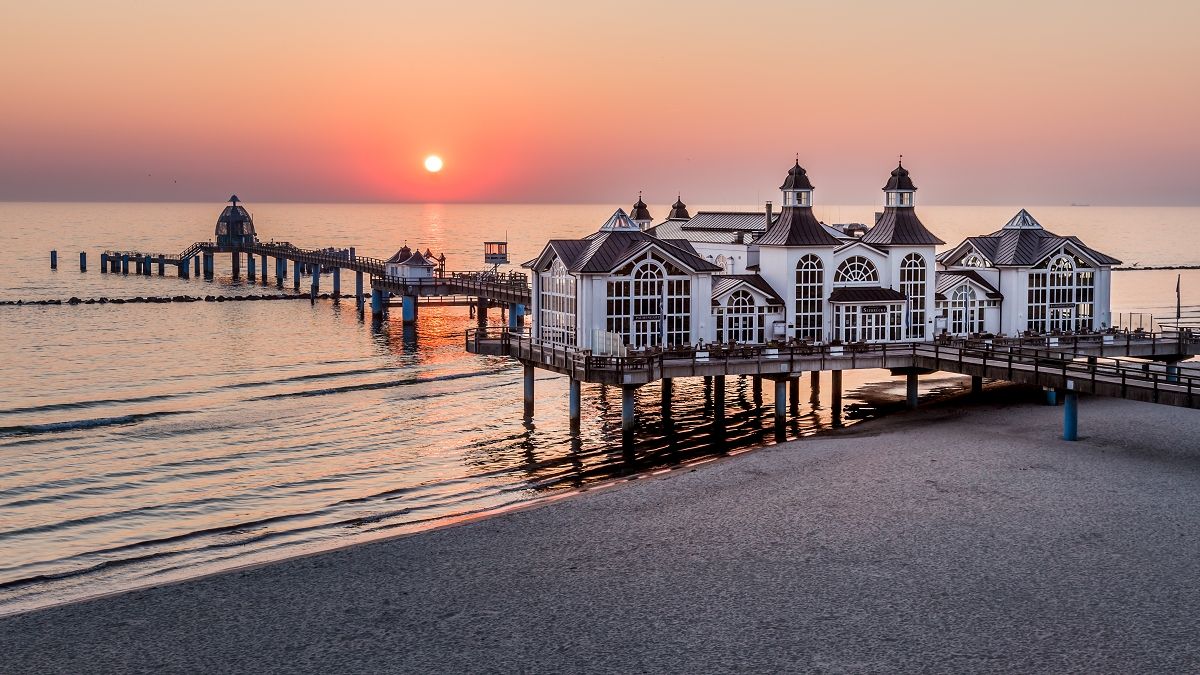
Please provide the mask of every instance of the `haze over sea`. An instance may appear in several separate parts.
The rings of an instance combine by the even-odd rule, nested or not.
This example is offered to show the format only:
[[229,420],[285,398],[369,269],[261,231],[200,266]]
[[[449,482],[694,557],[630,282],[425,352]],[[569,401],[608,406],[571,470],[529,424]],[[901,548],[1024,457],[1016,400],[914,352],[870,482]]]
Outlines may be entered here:
[[[713,454],[706,428],[707,398],[700,381],[678,383],[675,429],[665,429],[657,415],[657,386],[643,389],[634,462],[627,462],[619,447],[619,396],[585,385],[582,434],[573,440],[567,427],[565,378],[539,372],[534,423],[522,422],[519,369],[505,359],[467,355],[462,348],[464,330],[474,325],[465,308],[422,307],[419,327],[403,329],[397,312],[376,328],[345,299],[340,302],[202,303],[0,307],[0,483],[0,614],[409,531],[634,471]],[[0,300],[293,293],[230,278],[229,256],[218,256],[214,281],[100,274],[100,253],[107,248],[178,252],[194,241],[210,239],[222,204],[0,203]],[[387,257],[404,244],[446,254],[448,270],[479,269],[483,241],[508,239],[514,264],[533,258],[549,238],[573,238],[595,231],[616,205],[349,205],[249,203],[260,237],[308,247],[356,247],[359,255]],[[1131,266],[1200,265],[1200,208],[1030,207],[1030,212],[1050,231],[1079,238]],[[1176,271],[1114,272],[1112,312],[1141,312],[1144,323],[1174,315]],[[924,224],[950,244],[999,229],[1019,207],[917,207]],[[755,402],[747,379],[730,383],[730,448],[769,442],[771,387]],[[903,384],[883,371],[846,372],[847,424],[878,413],[900,397]],[[830,425],[828,379],[819,400],[803,401],[792,435],[813,433]],[[873,222],[872,206],[816,206],[816,216],[827,222]],[[1184,313],[1194,318],[1200,309],[1200,271],[1182,271]],[[939,395],[962,387],[962,377],[937,375],[923,378],[922,395]],[[89,273],[78,273],[77,252],[88,251]],[[49,270],[49,250],[59,250],[59,270]],[[353,290],[353,275],[343,278],[343,292]]]

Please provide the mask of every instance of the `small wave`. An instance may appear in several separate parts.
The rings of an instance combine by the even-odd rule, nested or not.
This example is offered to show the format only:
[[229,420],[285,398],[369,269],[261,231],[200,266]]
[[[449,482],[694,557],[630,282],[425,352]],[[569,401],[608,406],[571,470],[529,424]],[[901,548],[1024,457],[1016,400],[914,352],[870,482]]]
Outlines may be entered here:
[[516,366],[507,366],[500,368],[430,377],[350,385],[305,391],[281,393],[269,395],[248,399],[252,401],[285,398],[321,396],[356,391],[365,391],[424,384],[498,374]]
[[0,427],[0,436],[28,435],[63,432],[84,429],[135,424],[148,419],[180,414],[185,411],[160,411],[149,413],[133,414],[111,417],[86,419],[43,424],[21,425]]

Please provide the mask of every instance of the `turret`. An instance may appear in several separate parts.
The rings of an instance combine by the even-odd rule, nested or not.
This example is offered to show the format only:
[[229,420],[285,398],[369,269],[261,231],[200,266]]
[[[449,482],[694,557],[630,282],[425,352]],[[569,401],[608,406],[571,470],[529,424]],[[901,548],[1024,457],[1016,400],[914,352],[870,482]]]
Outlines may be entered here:
[[903,168],[901,160],[897,168],[892,171],[889,180],[883,189],[886,194],[886,207],[914,207],[914,199],[916,188],[909,176],[909,172]]
[[633,206],[629,217],[638,227],[642,231],[646,230],[652,223],[652,218],[648,210],[647,206],[642,200],[640,191],[637,202]]
[[795,166],[789,170],[788,175],[780,189],[783,193],[783,207],[794,206],[806,207],[812,205],[812,192],[814,188],[805,171],[799,164],[797,159]]

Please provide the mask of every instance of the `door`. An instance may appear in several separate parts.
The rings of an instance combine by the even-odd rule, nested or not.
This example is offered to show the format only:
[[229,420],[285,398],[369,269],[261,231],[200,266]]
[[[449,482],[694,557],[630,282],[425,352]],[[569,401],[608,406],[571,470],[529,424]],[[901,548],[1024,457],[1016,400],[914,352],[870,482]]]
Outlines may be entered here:
[[662,323],[661,319],[647,319],[639,317],[634,320],[634,343],[635,347],[657,346],[661,344],[662,328]]

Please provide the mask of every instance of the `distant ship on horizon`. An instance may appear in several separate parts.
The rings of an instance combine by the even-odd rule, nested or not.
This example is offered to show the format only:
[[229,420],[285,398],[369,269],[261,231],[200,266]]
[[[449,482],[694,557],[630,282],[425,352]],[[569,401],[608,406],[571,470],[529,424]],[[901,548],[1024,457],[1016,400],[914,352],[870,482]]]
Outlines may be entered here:
[[1083,207],[1090,206],[1089,204],[1082,204],[1072,203],[1071,206],[1076,207],[1074,206],[1079,206]]

